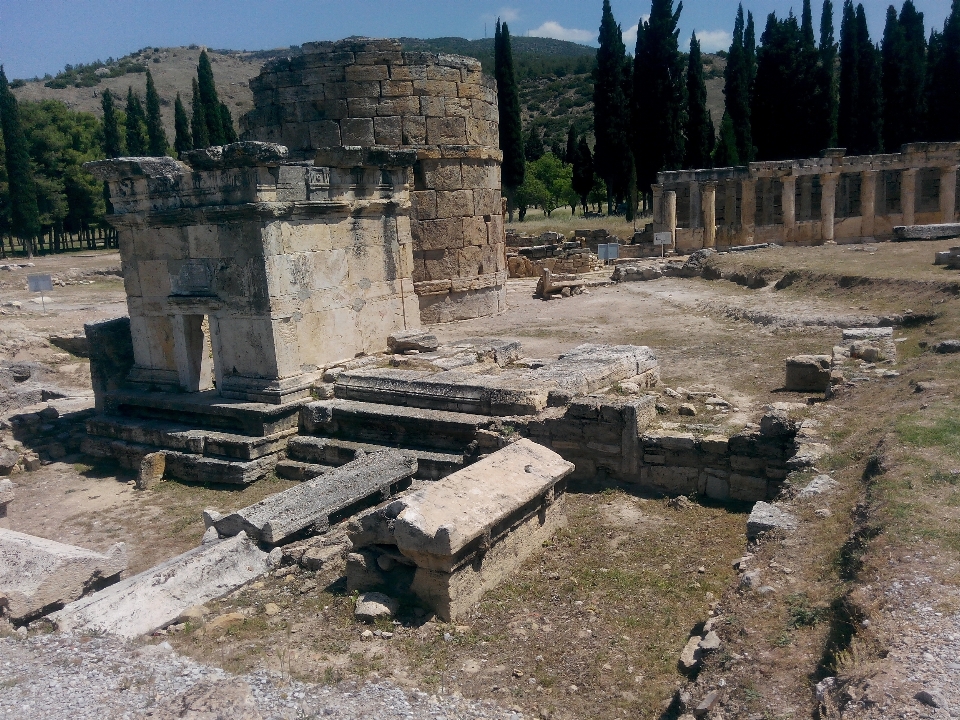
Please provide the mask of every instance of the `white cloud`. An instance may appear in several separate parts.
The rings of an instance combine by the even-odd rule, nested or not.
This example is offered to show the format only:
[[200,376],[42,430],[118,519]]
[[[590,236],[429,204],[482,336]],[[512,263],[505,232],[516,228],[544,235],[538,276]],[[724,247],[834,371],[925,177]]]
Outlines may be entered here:
[[596,43],[596,33],[592,31],[572,28],[566,28],[554,21],[546,21],[539,27],[528,31],[524,34],[531,37],[543,37],[582,43]]
[[[705,31],[697,30],[696,34],[702,50],[704,52],[712,53],[721,50],[728,50],[732,41],[732,36],[728,31],[720,29],[718,30],[709,30]],[[689,48],[689,37],[687,40],[687,48]]]

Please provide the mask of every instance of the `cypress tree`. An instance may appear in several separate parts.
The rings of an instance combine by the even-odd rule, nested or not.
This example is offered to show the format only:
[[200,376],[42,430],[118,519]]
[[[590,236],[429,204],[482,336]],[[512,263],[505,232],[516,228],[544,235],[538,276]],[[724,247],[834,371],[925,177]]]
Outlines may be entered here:
[[753,155],[753,140],[751,124],[751,112],[753,79],[751,61],[752,53],[748,53],[745,43],[745,25],[742,4],[738,8],[733,34],[725,71],[725,105],[731,121],[736,139],[738,157],[744,162],[749,162]]
[[146,72],[146,126],[148,138],[148,149],[151,156],[159,157],[166,155],[168,147],[167,139],[161,116],[160,105],[160,99],[156,89],[152,75],[149,68]]
[[210,147],[209,133],[206,118],[205,109],[200,94],[197,80],[195,77],[192,82],[192,115],[191,126],[194,149],[202,149]]
[[713,158],[713,165],[718,168],[739,166],[741,163],[738,153],[737,148],[736,136],[732,119],[728,112],[724,112],[721,122],[718,139]]
[[902,7],[899,18],[899,24],[902,29],[904,46],[903,61],[901,106],[904,112],[902,141],[884,147],[888,152],[898,150],[902,143],[920,141],[926,136],[926,65],[927,45],[923,13],[918,12],[912,0],[906,0]]
[[6,168],[9,191],[11,231],[22,239],[28,256],[33,257],[35,239],[41,232],[36,185],[30,161],[29,150],[21,121],[18,103],[9,86],[3,67],[0,65],[0,127],[3,137]]
[[882,124],[882,96],[879,54],[870,37],[863,5],[859,3],[856,11],[858,54],[858,64],[857,68],[859,97],[858,129],[857,136],[858,142],[854,149],[856,154],[871,154],[883,151]]
[[756,34],[754,19],[752,11],[748,11],[746,23],[744,31],[744,52],[747,78],[748,104],[753,95],[758,67]]
[[585,137],[581,137],[576,147],[573,165],[572,187],[574,191],[580,198],[584,213],[587,213],[588,197],[594,185],[594,166],[592,153]]
[[531,124],[528,136],[524,143],[524,147],[525,159],[529,162],[534,162],[540,159],[546,152],[541,133],[535,124]]
[[650,18],[639,23],[634,64],[633,114],[634,152],[637,164],[639,182],[644,188],[656,182],[658,172],[678,169],[684,165],[687,104],[686,70],[679,48],[679,31],[677,27],[682,9],[681,2],[674,11],[673,0],[652,0]]
[[820,24],[820,40],[819,44],[820,66],[818,95],[822,103],[820,112],[822,120],[820,147],[834,147],[837,143],[838,101],[838,86],[836,66],[837,60],[837,47],[835,40],[832,0],[824,0]]
[[686,79],[688,102],[686,133],[686,168],[710,168],[715,138],[713,124],[707,104],[706,86],[699,43],[694,32],[691,38]]
[[498,19],[495,34],[495,74],[498,91],[500,129],[500,147],[503,153],[502,174],[502,184],[507,197],[510,220],[513,216],[514,200],[517,189],[523,184],[525,177],[525,158],[519,97],[508,26]]
[[225,144],[236,143],[238,138],[233,122],[232,115],[226,103],[221,103],[219,109],[223,134],[223,139]]
[[594,151],[594,171],[604,180],[608,193],[608,213],[613,211],[614,199],[623,199],[628,189],[629,175],[628,160],[625,156],[630,144],[630,129],[629,76],[626,52],[621,29],[614,19],[609,0],[604,0],[594,81],[594,132],[596,140]]
[[226,139],[222,122],[221,104],[218,97],[211,64],[207,53],[205,49],[200,54],[197,73],[200,99],[204,109],[204,115],[207,127],[208,141],[210,145],[217,146],[225,144]]
[[148,152],[149,144],[146,126],[146,116],[139,96],[133,92],[132,87],[128,87],[128,92],[126,104],[126,140],[127,150],[130,156],[137,157],[145,156]]
[[881,48],[882,84],[884,103],[884,143],[887,148],[892,149],[898,148],[905,142],[903,124],[906,109],[901,103],[902,98],[905,45],[905,37],[895,9],[891,4],[887,10]]
[[957,90],[960,86],[960,0],[952,0],[950,13],[945,21],[942,32],[936,32],[931,35],[928,53],[928,98],[927,135],[931,141],[960,141],[960,94]]
[[563,158],[564,162],[571,165],[574,163],[578,145],[578,138],[575,125],[571,124],[568,131],[566,146]]
[[831,90],[825,86],[821,57],[816,44],[813,26],[811,0],[804,0],[801,18],[799,46],[797,52],[797,75],[794,82],[799,98],[806,98],[797,108],[800,115],[797,122],[797,131],[802,135],[797,140],[796,151],[804,157],[816,156],[829,145],[830,136],[829,121],[829,102],[826,94]]
[[801,43],[803,47],[815,48],[815,40],[813,28],[811,0],[803,0],[801,19]]
[[193,149],[193,144],[190,126],[190,122],[184,107],[180,94],[178,93],[175,100],[175,140],[174,147],[178,157],[183,153]]
[[841,23],[839,55],[840,59],[839,82],[838,131],[838,142],[852,152],[858,144],[859,113],[860,103],[859,80],[859,46],[856,22],[856,15],[852,0],[844,0]]
[[103,146],[104,153],[107,158],[116,158],[123,155],[121,135],[113,95],[108,88],[103,93],[101,101],[103,113],[104,141]]

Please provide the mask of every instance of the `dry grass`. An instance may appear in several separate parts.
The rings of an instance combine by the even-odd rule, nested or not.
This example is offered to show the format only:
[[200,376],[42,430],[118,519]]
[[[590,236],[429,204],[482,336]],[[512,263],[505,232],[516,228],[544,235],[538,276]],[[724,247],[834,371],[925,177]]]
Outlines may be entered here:
[[548,231],[558,232],[572,239],[574,231],[582,229],[592,230],[603,229],[625,241],[632,237],[635,231],[643,228],[651,221],[650,217],[638,218],[636,223],[628,222],[621,216],[608,216],[597,218],[583,218],[579,212],[572,216],[568,206],[554,210],[548,218],[542,211],[534,209],[528,211],[523,222],[519,222],[516,217],[513,223],[507,223],[507,229],[528,235],[539,235]]

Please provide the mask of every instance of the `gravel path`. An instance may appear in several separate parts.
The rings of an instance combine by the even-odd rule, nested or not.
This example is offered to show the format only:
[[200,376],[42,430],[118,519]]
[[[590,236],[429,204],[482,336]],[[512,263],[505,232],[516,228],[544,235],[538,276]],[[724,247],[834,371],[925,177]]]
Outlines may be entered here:
[[431,696],[419,691],[408,692],[387,682],[360,684],[344,683],[338,686],[311,685],[294,681],[284,682],[276,673],[258,672],[237,678],[217,668],[203,665],[176,654],[167,643],[139,645],[105,637],[89,638],[66,633],[19,638],[0,638],[0,718],[14,720],[102,720],[151,718],[155,720],[196,717],[237,720],[287,720],[317,718],[400,720],[523,720],[523,715],[485,703],[470,701],[456,695]]

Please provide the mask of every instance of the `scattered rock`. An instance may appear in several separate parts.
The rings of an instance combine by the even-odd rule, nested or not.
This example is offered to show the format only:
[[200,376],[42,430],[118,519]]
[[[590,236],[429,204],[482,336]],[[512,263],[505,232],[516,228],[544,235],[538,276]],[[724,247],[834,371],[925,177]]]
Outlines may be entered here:
[[946,340],[936,343],[933,347],[934,352],[942,354],[960,353],[960,340],[950,339],[951,340]]
[[246,618],[245,614],[238,612],[232,612],[219,615],[204,626],[207,632],[228,628],[230,626],[242,623]]
[[196,623],[202,621],[210,612],[209,608],[203,605],[195,605],[183,611],[177,618],[175,622],[178,623],[184,623],[191,622]]
[[52,345],[78,357],[89,357],[90,351],[90,346],[87,338],[85,334],[78,334],[66,336],[52,336],[48,339]]
[[755,504],[747,521],[747,538],[754,539],[766,532],[773,531],[791,531],[796,529],[797,523],[796,519],[793,515],[782,510],[775,505],[760,501]]
[[368,592],[361,594],[358,598],[355,609],[355,617],[359,620],[366,622],[372,622],[379,618],[392,618],[396,613],[399,607],[398,600],[384,594],[375,592]]
[[686,510],[692,506],[692,502],[685,496],[677,496],[667,501],[667,507],[676,510]]
[[817,476],[801,490],[797,497],[802,499],[825,494],[836,488],[839,485],[828,474],[822,474]]
[[136,487],[141,490],[150,489],[163,480],[166,467],[166,453],[162,452],[156,452],[145,455],[141,461],[136,482]]
[[688,671],[695,669],[700,663],[702,659],[702,652],[699,645],[703,638],[697,635],[690,637],[680,656],[679,663],[681,670]]
[[936,708],[947,708],[947,703],[941,692],[935,691],[921,690],[914,695],[914,698],[925,705]]
[[264,605],[264,614],[270,617],[277,616],[280,612],[280,607],[276,603],[270,602]]
[[797,426],[795,422],[790,419],[786,412],[779,410],[773,410],[766,413],[760,420],[760,431],[763,436],[774,438],[790,438],[795,436],[797,432]]
[[438,349],[439,345],[439,341],[434,334],[418,330],[396,332],[388,337],[387,340],[388,349],[394,353],[400,353],[412,350],[416,350],[420,352],[432,352]]
[[721,641],[718,635],[715,631],[708,631],[699,644],[699,648],[704,651],[711,651],[719,649]]
[[831,375],[831,355],[801,355],[787,358],[784,390],[798,392],[825,392],[829,387]]
[[709,714],[717,704],[720,698],[720,694],[719,690],[714,690],[706,695],[697,706],[693,712],[694,717],[701,718],[708,716]]
[[681,404],[678,409],[678,414],[682,416],[693,417],[697,415],[696,409],[693,405],[689,404]]
[[248,685],[240,680],[203,680],[181,695],[148,712],[146,716],[152,720],[263,720],[256,707],[256,702]]
[[743,573],[740,578],[740,587],[747,589],[751,589],[759,587],[761,580],[759,570],[754,570]]
[[0,475],[9,475],[20,460],[20,455],[12,450],[0,448]]

